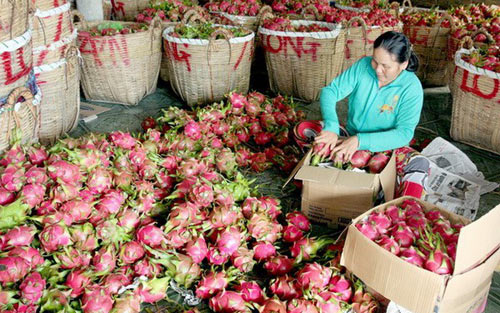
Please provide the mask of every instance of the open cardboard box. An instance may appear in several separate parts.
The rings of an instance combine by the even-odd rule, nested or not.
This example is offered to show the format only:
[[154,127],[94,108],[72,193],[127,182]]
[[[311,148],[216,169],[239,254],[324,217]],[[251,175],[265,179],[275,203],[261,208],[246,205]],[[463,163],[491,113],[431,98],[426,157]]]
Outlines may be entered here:
[[[341,264],[380,294],[414,313],[471,313],[482,312],[481,308],[487,298],[493,273],[500,260],[500,233],[499,229],[500,219],[500,205],[479,219],[473,222],[439,207],[411,197],[403,197],[378,206],[356,218],[349,227],[341,260]],[[382,248],[362,234],[354,225],[375,210],[384,209],[389,206],[401,204],[406,199],[414,199],[423,205],[425,211],[437,209],[452,222],[466,224],[461,230],[458,243],[454,270],[452,275],[439,275],[408,263]]]
[[363,173],[343,170],[334,168],[326,168],[310,166],[310,162],[312,155],[312,150],[310,150],[292,172],[285,184],[286,185],[294,178],[303,182],[301,210],[310,220],[317,223],[326,224],[331,227],[344,226],[349,225],[352,219],[372,208],[381,188],[384,192],[386,202],[394,198],[396,175],[396,162],[394,153],[382,172],[378,174]]

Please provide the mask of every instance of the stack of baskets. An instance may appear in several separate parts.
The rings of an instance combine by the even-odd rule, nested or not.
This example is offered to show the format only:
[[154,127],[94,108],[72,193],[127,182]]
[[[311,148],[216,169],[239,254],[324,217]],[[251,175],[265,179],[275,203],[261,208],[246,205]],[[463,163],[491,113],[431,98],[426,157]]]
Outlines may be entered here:
[[311,101],[317,100],[321,89],[328,84],[341,73],[344,56],[344,50],[346,41],[345,30],[339,25],[329,23],[300,20],[291,22],[295,25],[307,25],[315,23],[328,27],[331,31],[311,33],[275,31],[260,27],[259,33],[262,44],[265,51],[266,65],[269,76],[270,87],[275,92],[293,96],[302,100]]
[[43,95],[40,111],[40,141],[44,143],[52,143],[62,135],[70,131],[77,125],[80,105],[78,55],[75,44],[77,31],[73,25],[69,2],[65,0],[36,0],[35,7],[33,42],[33,48],[34,70]]
[[39,105],[41,94],[36,84],[33,69],[32,46],[32,17],[30,4],[32,0],[0,0],[0,152],[8,148],[13,140],[21,139],[21,143],[30,143],[38,140],[39,122]]
[[[115,103],[126,105],[136,105],[146,96],[155,92],[160,69],[161,53],[161,21],[158,17],[152,22],[147,31],[109,36],[93,36],[87,31],[93,27],[110,21],[88,23],[80,15],[81,25],[78,35],[78,45],[82,59],[81,69],[82,75],[81,79],[83,92],[87,100],[100,102]],[[120,22],[125,26],[135,23],[129,22]]]
[[[463,60],[462,56],[471,52],[474,47],[470,49],[460,49],[455,56],[455,67],[450,86],[452,94],[453,103],[451,125],[451,137],[456,140],[469,144],[478,148],[500,154],[500,129],[498,126],[498,120],[500,120],[500,73],[495,72],[479,68]],[[463,40],[468,41],[472,46],[472,41],[469,36]]]

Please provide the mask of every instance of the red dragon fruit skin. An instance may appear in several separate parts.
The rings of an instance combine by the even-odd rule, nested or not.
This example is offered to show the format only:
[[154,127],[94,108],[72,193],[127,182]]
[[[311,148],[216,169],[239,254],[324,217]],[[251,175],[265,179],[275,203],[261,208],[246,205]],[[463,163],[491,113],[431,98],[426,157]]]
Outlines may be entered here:
[[136,241],[131,241],[126,243],[121,247],[120,256],[120,260],[125,264],[132,264],[143,257],[145,253],[145,251],[141,244]]
[[302,299],[295,299],[292,301],[288,302],[288,313],[319,313],[318,309],[317,308],[314,303],[308,300]]
[[159,228],[153,225],[148,225],[143,227],[142,227],[137,231],[136,236],[137,240],[142,243],[154,248],[155,247],[159,247],[164,241],[165,243],[165,237],[163,231]]
[[424,267],[428,270],[433,272],[437,274],[444,275],[451,274],[453,270],[453,265],[450,257],[446,254],[439,250],[434,250],[436,251],[431,251],[428,258],[425,262]]
[[395,224],[402,221],[405,221],[406,216],[405,215],[404,211],[398,207],[394,205],[392,205],[385,209],[385,211],[386,215],[390,218],[393,224]]
[[145,276],[149,278],[155,277],[155,276],[159,275],[160,271],[162,270],[160,264],[157,264],[150,262],[148,258],[144,258],[137,262],[136,262],[133,268],[135,275],[139,277],[140,276]]
[[272,293],[280,298],[281,300],[286,301],[302,297],[302,290],[297,284],[296,280],[291,277],[287,275],[283,275],[285,276],[280,276],[270,282],[270,289]]
[[337,299],[342,301],[349,302],[352,297],[353,294],[350,281],[346,279],[343,275],[333,275],[331,279],[330,278],[329,288],[328,290],[334,293],[333,296]]
[[217,246],[219,250],[222,254],[230,256],[237,250],[240,245],[243,238],[243,235],[239,229],[235,227],[231,227],[222,232],[217,240]]
[[187,243],[187,244],[185,248],[186,254],[190,256],[196,264],[197,263],[201,263],[206,257],[208,253],[208,248],[205,239],[201,236]]
[[202,279],[199,284],[196,290],[196,296],[203,299],[207,299],[211,297],[215,294],[227,287],[229,282],[227,277],[224,272],[216,272],[218,273],[211,272]]
[[31,167],[31,168],[27,170],[25,174],[27,184],[28,183],[37,184],[42,185],[47,183],[48,179],[47,173],[45,168],[33,167]]
[[9,230],[8,232],[3,235],[3,240],[6,247],[12,247],[29,246],[33,240],[34,236],[37,232],[36,228],[32,226],[19,226]]
[[240,284],[235,287],[236,290],[240,292],[242,297],[244,301],[252,303],[263,304],[264,302],[265,296],[263,291],[259,285],[255,282],[248,282],[242,281]]
[[112,310],[111,313],[140,313],[141,311],[141,300],[139,295],[137,294],[125,294],[125,296],[119,296],[121,297],[115,299],[115,302]]
[[19,257],[23,259],[27,262],[28,266],[30,269],[34,269],[39,265],[43,264],[44,263],[44,259],[43,258],[40,254],[39,250],[31,247],[17,247],[15,248],[14,248],[8,252],[8,256],[15,257]]
[[130,150],[136,146],[137,140],[132,137],[129,133],[117,132],[113,132],[109,134],[109,138],[112,143],[118,147],[119,147],[125,150]]
[[200,126],[197,122],[193,121],[189,121],[184,127],[184,133],[185,135],[193,140],[197,140],[201,139],[201,135],[202,137]]
[[373,212],[369,215],[368,220],[368,222],[374,225],[378,232],[378,233],[383,234],[387,233],[389,228],[391,225],[391,221],[389,217],[383,212]]
[[286,220],[291,224],[297,227],[301,230],[305,232],[307,232],[310,230],[311,226],[310,222],[306,216],[300,212],[294,211],[296,212],[291,212],[286,215]]
[[24,259],[20,257],[14,256],[7,256],[9,257],[0,258],[0,282],[6,284],[4,283],[9,283],[16,282],[20,280],[27,274],[29,270],[29,266],[28,262]]
[[370,173],[375,173],[373,174],[379,173],[383,170],[389,161],[390,157],[388,156],[384,153],[377,153],[372,157],[368,163],[368,168],[369,166]]
[[364,235],[371,240],[376,240],[380,235],[377,229],[373,224],[367,222],[363,222],[355,225],[356,228]]
[[101,248],[101,249],[97,251],[92,259],[92,264],[95,270],[99,274],[106,274],[112,272],[116,266],[116,262],[115,249],[111,246],[105,246]]
[[70,296],[73,298],[76,298],[83,294],[85,288],[91,283],[91,279],[87,273],[86,273],[82,270],[75,270],[70,273],[66,278],[66,280],[65,285],[72,289]]
[[220,292],[215,296],[210,299],[209,304],[210,308],[216,312],[230,313],[243,312],[250,312],[249,307],[246,306],[246,303],[241,294],[233,291],[229,291],[223,290],[225,291]]
[[416,238],[415,234],[414,233],[410,227],[403,222],[400,222],[395,225],[392,230],[391,234],[392,236],[401,247],[407,248],[411,246],[415,242]]
[[24,163],[26,161],[26,157],[22,147],[18,144],[15,144],[9,149],[5,151],[2,157],[2,159],[0,159],[0,166],[6,167],[10,164],[15,164],[15,165]]
[[294,261],[291,259],[285,256],[277,256],[272,258],[264,264],[264,267],[268,272],[269,273],[274,276],[279,276],[284,275],[288,273],[293,269],[293,265]]
[[370,151],[364,150],[357,150],[352,156],[350,162],[351,166],[355,168],[362,168],[366,167],[372,155]]
[[386,250],[390,252],[395,255],[399,255],[400,252],[400,248],[398,244],[394,238],[384,235],[381,238],[376,241],[377,244]]
[[226,263],[229,259],[229,255],[221,252],[215,247],[210,247],[207,254],[207,258],[210,264],[217,265],[222,265]]
[[128,285],[132,283],[132,282],[126,275],[118,273],[112,273],[107,276],[104,280],[104,285],[106,292],[107,293],[113,295],[117,294],[120,289],[121,288]]
[[266,300],[260,311],[262,313],[287,313],[287,307],[286,302],[281,301],[277,299],[271,298],[267,299]]
[[250,250],[245,247],[240,247],[231,257],[232,264],[239,270],[244,273],[248,273],[248,272],[252,271],[256,263],[256,262],[253,258],[254,252],[253,254],[253,250]]
[[0,186],[0,205],[4,206],[9,204],[15,201],[16,200],[16,196],[14,192],[11,192]]
[[254,252],[254,256],[255,260],[260,261],[264,261],[276,255],[276,249],[273,244],[264,242],[257,242],[253,248]]
[[332,276],[332,270],[329,268],[321,265],[317,263],[307,263],[297,274],[297,281],[300,286],[305,289],[310,289],[321,290],[326,287],[329,283]]
[[419,267],[423,267],[425,261],[425,257],[422,253],[417,250],[412,246],[409,246],[411,247],[405,249],[401,249],[400,256],[400,258],[411,264],[415,265]]
[[71,245],[72,243],[71,236],[67,228],[57,224],[46,226],[43,230],[39,235],[40,241],[45,251],[49,252],[53,252],[57,250],[61,247]]
[[288,225],[284,228],[283,233],[283,240],[286,242],[294,242],[299,240],[303,238],[304,234],[303,233],[299,228],[294,225]]
[[41,277],[40,273],[34,272],[25,278],[21,284],[20,283],[19,289],[21,292],[21,296],[25,303],[29,304],[33,304],[37,302],[41,297],[46,285],[46,281]]
[[105,293],[104,289],[97,287],[93,288],[85,291],[82,300],[82,308],[84,313],[109,313],[113,306],[113,301],[110,295]]
[[24,184],[25,178],[24,174],[25,172],[24,168],[13,165],[8,165],[3,171],[0,175],[0,186],[3,186],[4,189],[10,192],[16,192],[20,191]]

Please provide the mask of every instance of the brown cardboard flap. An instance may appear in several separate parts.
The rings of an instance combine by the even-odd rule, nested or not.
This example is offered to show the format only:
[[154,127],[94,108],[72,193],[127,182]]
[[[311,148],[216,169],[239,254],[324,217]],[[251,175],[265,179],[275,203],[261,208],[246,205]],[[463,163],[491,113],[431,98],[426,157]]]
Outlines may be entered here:
[[387,165],[384,169],[379,175],[382,188],[384,192],[385,200],[388,201],[394,199],[395,188],[396,180],[396,158],[395,153],[393,153],[390,160]]
[[452,276],[447,285],[445,293],[440,305],[439,313],[458,313],[479,312],[478,308],[483,304],[488,295],[488,291],[491,283],[492,276],[496,266],[500,260],[500,250],[497,250],[494,254],[487,259],[483,264],[463,274]]
[[341,264],[358,277],[369,286],[387,298],[394,301],[409,310],[415,313],[426,313],[433,312],[433,308],[438,298],[440,298],[444,290],[446,278],[408,263],[380,247],[369,239],[367,238],[352,225],[349,225],[347,238],[341,258]]
[[296,166],[293,170],[284,184],[282,188],[284,188],[294,177],[301,168],[302,168],[306,161],[309,162],[309,159],[312,152],[312,148]]
[[319,183],[324,184],[330,184],[336,181],[339,174],[339,170],[320,168],[322,167],[308,166],[307,165],[300,168],[295,177],[296,179],[306,181]]
[[454,274],[462,273],[472,268],[480,263],[495,250],[497,249],[500,244],[500,233],[499,229],[500,221],[500,204],[479,219],[462,228],[457,246],[456,260],[455,263]]

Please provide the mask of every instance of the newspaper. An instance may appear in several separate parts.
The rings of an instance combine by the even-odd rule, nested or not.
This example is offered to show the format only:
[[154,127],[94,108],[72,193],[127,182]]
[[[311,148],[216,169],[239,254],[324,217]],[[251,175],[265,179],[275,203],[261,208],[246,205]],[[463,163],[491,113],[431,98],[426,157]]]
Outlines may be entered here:
[[478,210],[480,197],[482,194],[490,192],[497,188],[500,185],[485,180],[484,176],[464,153],[450,143],[439,136],[428,145],[421,153],[430,160],[430,174],[426,182],[425,187],[426,194],[424,200],[438,205],[469,219],[474,220]]

